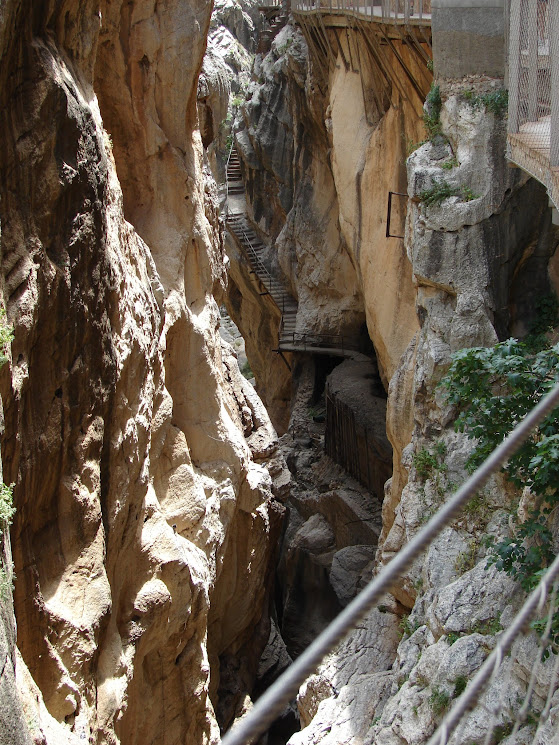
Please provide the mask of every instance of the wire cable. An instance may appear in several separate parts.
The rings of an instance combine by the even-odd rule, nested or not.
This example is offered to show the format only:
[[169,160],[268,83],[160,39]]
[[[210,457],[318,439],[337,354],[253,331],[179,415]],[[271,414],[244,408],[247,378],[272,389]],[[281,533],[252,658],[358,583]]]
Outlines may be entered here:
[[559,403],[559,385],[558,383],[516,427],[433,517],[379,573],[363,590],[334,620],[256,702],[253,708],[226,733],[221,745],[248,745],[271,725],[287,705],[296,695],[301,685],[317,668],[320,663],[372,609],[393,584],[412,564],[417,557],[442,531],[453,520],[470,497],[481,488],[494,473],[519,449],[531,432]]

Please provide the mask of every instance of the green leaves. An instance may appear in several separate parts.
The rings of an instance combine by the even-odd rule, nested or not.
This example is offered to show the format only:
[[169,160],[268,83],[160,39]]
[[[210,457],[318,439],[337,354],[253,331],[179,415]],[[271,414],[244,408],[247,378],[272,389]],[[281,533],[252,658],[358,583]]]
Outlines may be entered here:
[[1,537],[5,528],[9,527],[15,511],[12,501],[13,496],[12,493],[12,486],[8,486],[4,483],[0,483],[0,537]]
[[0,308],[0,367],[2,367],[8,359],[7,353],[7,346],[13,341],[13,329],[7,324],[6,317],[6,312],[4,308]]
[[[491,348],[478,348],[463,350],[454,355],[452,364],[441,384],[445,390],[447,401],[458,409],[455,427],[476,442],[467,464],[473,471],[502,441],[552,387],[559,378],[559,345],[549,346],[546,337],[540,334],[541,328],[549,328],[550,320],[544,320],[537,328],[538,334],[524,341],[510,339]],[[509,461],[503,469],[512,483],[520,489],[528,486],[533,497],[533,505],[525,520],[517,524],[514,536],[492,546],[488,563],[512,576],[528,591],[538,583],[541,572],[553,558],[552,535],[549,525],[552,513],[559,500],[559,409],[555,409]],[[547,306],[549,318],[556,312],[556,305],[550,302]]]

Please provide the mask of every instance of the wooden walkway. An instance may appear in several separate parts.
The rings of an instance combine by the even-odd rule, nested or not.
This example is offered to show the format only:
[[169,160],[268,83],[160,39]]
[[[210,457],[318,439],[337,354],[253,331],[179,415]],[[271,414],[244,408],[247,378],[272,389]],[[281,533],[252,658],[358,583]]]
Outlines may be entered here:
[[319,14],[323,16],[325,25],[340,26],[339,16],[348,16],[381,24],[403,26],[431,26],[431,0],[294,0],[291,11],[295,14]]

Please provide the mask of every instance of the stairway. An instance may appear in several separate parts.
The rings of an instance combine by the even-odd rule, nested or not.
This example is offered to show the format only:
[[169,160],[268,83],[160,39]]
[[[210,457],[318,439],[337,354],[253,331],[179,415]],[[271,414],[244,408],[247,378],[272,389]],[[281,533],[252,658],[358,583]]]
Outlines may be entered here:
[[269,19],[270,23],[269,28],[261,32],[257,52],[259,54],[266,54],[270,51],[272,42],[275,37],[286,24],[288,20],[288,14],[284,12],[278,13],[275,5],[273,9],[276,11],[274,15],[270,17],[265,11],[266,10],[263,6],[259,8]]
[[227,226],[240,245],[254,273],[258,278],[264,289],[264,294],[269,294],[282,314],[282,318],[278,348],[282,348],[283,344],[293,342],[295,332],[297,309],[297,303],[285,289],[282,283],[270,274],[262,259],[265,246],[244,214],[230,214],[227,220]]
[[271,274],[263,261],[266,247],[246,215],[245,206],[239,210],[239,195],[244,194],[244,185],[242,179],[240,160],[235,146],[232,146],[227,167],[228,209],[226,222],[227,228],[235,239],[264,290],[261,294],[270,296],[281,313],[281,320],[277,352],[288,351],[309,351],[345,357],[354,356],[359,347],[358,340],[345,338],[339,335],[330,335],[311,332],[296,332],[297,304],[293,297],[286,291],[282,282]]
[[227,194],[244,194],[244,184],[242,179],[242,175],[240,159],[235,144],[231,149],[226,168],[227,184]]

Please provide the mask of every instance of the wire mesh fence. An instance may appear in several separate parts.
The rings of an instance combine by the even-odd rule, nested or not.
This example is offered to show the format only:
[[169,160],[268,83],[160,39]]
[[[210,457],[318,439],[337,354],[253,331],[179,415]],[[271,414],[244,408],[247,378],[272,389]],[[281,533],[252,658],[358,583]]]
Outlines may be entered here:
[[559,0],[512,0],[510,12],[509,73],[510,98],[509,109],[509,133],[521,134],[526,147],[537,150],[547,155],[551,167],[559,167]]

